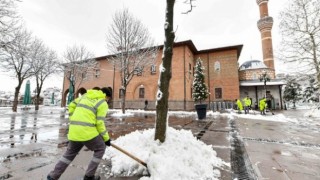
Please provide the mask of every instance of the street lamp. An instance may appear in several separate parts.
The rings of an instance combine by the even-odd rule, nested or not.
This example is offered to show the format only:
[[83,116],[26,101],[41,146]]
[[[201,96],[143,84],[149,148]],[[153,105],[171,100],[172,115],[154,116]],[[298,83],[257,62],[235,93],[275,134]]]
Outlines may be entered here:
[[263,80],[264,84],[265,96],[265,98],[267,93],[266,90],[266,82],[269,81],[270,81],[270,76],[268,75],[266,70],[264,70],[263,70],[261,75],[260,73],[259,79],[262,83]]

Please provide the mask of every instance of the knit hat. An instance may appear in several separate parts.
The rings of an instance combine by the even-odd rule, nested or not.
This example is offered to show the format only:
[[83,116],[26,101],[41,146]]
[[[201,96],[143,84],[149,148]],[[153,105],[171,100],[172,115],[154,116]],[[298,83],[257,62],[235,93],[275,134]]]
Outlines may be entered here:
[[107,96],[111,98],[112,97],[112,93],[110,88],[104,87],[100,89],[102,90],[101,91]]

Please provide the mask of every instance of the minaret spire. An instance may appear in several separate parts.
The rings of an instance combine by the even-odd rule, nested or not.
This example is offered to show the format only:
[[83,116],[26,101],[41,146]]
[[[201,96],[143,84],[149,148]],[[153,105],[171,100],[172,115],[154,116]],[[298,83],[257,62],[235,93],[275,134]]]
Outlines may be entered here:
[[260,30],[262,43],[263,61],[266,65],[269,68],[273,70],[274,70],[274,62],[273,51],[272,40],[271,31],[273,24],[273,18],[268,15],[268,1],[270,0],[256,0],[257,3],[259,7],[260,13],[260,18],[257,23],[258,29]]

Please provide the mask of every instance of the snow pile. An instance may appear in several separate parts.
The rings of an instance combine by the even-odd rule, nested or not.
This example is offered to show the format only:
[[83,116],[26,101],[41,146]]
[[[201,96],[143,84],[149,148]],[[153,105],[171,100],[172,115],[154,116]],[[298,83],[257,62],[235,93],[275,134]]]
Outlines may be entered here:
[[[231,166],[220,159],[221,158],[216,157],[216,153],[212,148],[212,146],[207,145],[195,138],[190,130],[178,130],[169,127],[167,130],[167,136],[166,141],[162,144],[158,141],[154,141],[154,133],[155,129],[150,129],[142,131],[136,131],[121,137],[120,137],[112,143],[124,149],[148,164],[148,170],[151,176],[149,177],[142,177],[143,180],[152,179],[182,179],[186,180],[197,179],[217,179],[220,175],[220,171],[216,169],[216,167]],[[145,174],[146,172],[144,167],[125,155],[113,148],[107,148],[110,150],[105,152],[105,158],[111,158],[112,166],[111,174],[115,176],[131,176]]]

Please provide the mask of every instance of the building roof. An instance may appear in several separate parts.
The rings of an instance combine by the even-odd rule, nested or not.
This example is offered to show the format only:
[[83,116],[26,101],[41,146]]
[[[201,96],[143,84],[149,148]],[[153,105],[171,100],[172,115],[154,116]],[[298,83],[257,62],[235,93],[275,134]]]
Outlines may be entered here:
[[[185,41],[175,42],[173,46],[175,47],[184,46],[184,45],[189,47],[191,51],[195,54],[208,53],[212,52],[216,52],[228,50],[237,50],[237,59],[240,56],[243,45],[238,45],[222,47],[209,49],[201,50],[197,50],[197,49],[192,41],[193,40],[187,40]],[[97,57],[94,59],[98,60],[107,59],[109,57],[115,56],[113,55],[107,55],[105,56]],[[161,49],[162,49],[164,45],[159,45],[158,48]]]
[[[255,80],[247,80],[245,81],[240,81],[240,86],[264,86],[264,82],[263,81]],[[273,79],[271,80],[266,82],[266,86],[279,85],[284,85],[287,83],[281,79]]]
[[241,70],[254,69],[268,68],[262,61],[258,60],[249,60],[251,61],[247,61],[242,64],[239,69],[241,72]]

